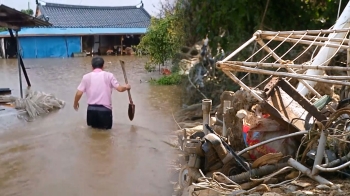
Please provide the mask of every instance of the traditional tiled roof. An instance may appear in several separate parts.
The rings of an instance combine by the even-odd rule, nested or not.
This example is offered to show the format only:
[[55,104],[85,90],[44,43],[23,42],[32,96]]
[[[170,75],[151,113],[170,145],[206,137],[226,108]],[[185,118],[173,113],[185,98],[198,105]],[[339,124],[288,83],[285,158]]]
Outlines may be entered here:
[[54,27],[75,28],[146,28],[149,26],[151,17],[147,11],[143,7],[129,6],[110,7],[90,6],[71,5],[50,3],[45,3],[45,5],[38,4],[38,8],[41,14],[40,18],[46,18]]

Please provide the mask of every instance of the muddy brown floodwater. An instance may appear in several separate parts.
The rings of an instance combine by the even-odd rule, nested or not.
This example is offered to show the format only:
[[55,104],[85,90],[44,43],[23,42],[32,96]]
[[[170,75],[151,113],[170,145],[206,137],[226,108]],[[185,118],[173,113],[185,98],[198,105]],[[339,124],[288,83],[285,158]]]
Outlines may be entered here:
[[[50,93],[67,102],[64,109],[39,118],[32,122],[28,122],[18,119],[16,115],[0,111],[0,196],[64,196],[110,196],[114,195],[127,196],[131,195],[154,196],[164,196],[171,195],[172,189],[170,182],[172,177],[169,171],[169,161],[173,159],[174,155],[170,146],[163,142],[168,140],[168,136],[171,131],[176,129],[171,113],[180,107],[179,88],[168,86],[153,86],[145,82],[152,76],[143,69],[145,58],[131,56],[115,57],[105,57],[105,65],[107,70],[113,72],[119,81],[124,85],[124,80],[119,62],[119,58],[125,60],[128,79],[132,87],[131,93],[136,107],[135,119],[131,123],[127,117],[128,101],[127,93],[113,92],[113,115],[114,124],[112,130],[105,132],[93,130],[87,127],[85,119],[86,111],[86,96],[80,102],[80,108],[77,113],[73,108],[73,100],[76,89],[83,75],[91,70],[90,57],[63,59],[24,59],[29,77],[32,83],[32,89]],[[0,59],[0,88],[11,88],[13,96],[19,96],[19,86],[17,64],[15,59]],[[27,86],[23,76],[23,87]]]

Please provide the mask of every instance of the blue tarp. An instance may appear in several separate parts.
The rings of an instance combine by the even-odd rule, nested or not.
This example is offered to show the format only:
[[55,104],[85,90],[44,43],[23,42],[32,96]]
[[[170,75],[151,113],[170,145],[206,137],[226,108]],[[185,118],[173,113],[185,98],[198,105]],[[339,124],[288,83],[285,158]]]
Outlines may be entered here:
[[54,58],[71,57],[72,53],[81,52],[81,36],[50,36],[46,37],[20,37],[19,40],[21,49],[21,53],[23,58]]
[[[132,34],[142,34],[146,33],[147,29],[148,28],[22,28],[18,33],[19,37],[30,36],[57,36],[62,35],[69,36],[69,35],[73,36],[80,35],[78,36],[85,35],[116,35],[121,34],[119,35]],[[8,31],[2,31],[4,32],[0,32],[0,37],[9,37],[9,35]]]

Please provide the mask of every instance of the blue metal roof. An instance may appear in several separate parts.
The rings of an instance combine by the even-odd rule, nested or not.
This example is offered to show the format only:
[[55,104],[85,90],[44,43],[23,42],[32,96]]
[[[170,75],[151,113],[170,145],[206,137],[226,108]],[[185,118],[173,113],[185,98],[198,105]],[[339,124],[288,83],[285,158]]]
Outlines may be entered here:
[[90,6],[70,5],[50,3],[46,3],[42,5],[39,3],[38,8],[41,14],[40,17],[48,18],[50,23],[55,27],[76,28],[146,28],[150,25],[150,21],[151,17],[147,11],[143,7],[129,6],[110,7]]
[[[129,34],[145,34],[147,30],[147,28],[23,28],[22,30],[18,32],[19,37],[32,36],[59,36],[63,35],[67,36],[76,35],[111,35],[124,34],[122,35]],[[0,32],[0,37],[8,37],[10,36],[7,30],[3,32]]]

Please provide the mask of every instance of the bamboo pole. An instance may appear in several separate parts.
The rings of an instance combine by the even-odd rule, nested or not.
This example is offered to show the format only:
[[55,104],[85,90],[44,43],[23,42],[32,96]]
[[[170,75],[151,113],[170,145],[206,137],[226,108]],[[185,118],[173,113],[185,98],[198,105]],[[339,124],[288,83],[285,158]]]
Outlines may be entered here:
[[312,42],[312,41],[296,39],[283,37],[275,36],[261,36],[261,38],[269,40],[272,39],[276,41],[283,41],[292,43],[299,42],[299,43],[309,45],[313,43],[313,45],[322,46],[322,47],[325,46],[333,48],[337,48],[346,49],[350,46],[346,45],[340,45],[332,43],[320,42]]
[[251,93],[254,97],[255,98],[260,102],[264,101],[259,95],[254,92],[246,85],[241,81],[233,74],[228,70],[222,70],[226,75],[236,83],[240,85],[243,89]]
[[[338,71],[350,71],[350,67],[344,67],[326,66],[317,66],[298,64],[291,64],[285,63],[287,64],[270,63],[266,63],[250,62],[232,61],[227,61],[226,64],[233,64],[237,65],[253,67],[264,68],[287,68],[306,69],[327,70]],[[350,62],[348,62],[348,65],[350,65]],[[350,47],[349,50],[350,52]]]
[[[280,42],[273,50],[269,48],[271,50],[267,50],[267,43],[266,45],[260,37],[257,41],[259,43],[260,41],[261,45],[263,42],[263,49],[267,51],[268,53],[265,57],[260,60],[260,62],[263,61],[267,60],[269,57],[269,55],[272,55],[278,62],[280,58],[274,51],[282,45],[286,40],[281,40],[281,44]],[[276,35],[271,39],[270,39],[268,43],[272,41],[273,40],[278,36]]]
[[[258,43],[266,50],[271,53],[272,53],[272,55],[279,63],[283,63],[281,57],[280,57],[269,47],[263,42],[265,41],[259,40],[258,39]],[[300,79],[298,79],[299,81],[300,82],[304,84],[307,89],[308,87],[308,91],[309,90],[315,95],[319,98],[321,97],[321,95],[305,81]],[[286,67],[287,71],[294,74],[297,74],[293,69],[289,68]],[[297,42],[293,45],[295,45],[299,42]]]
[[[331,80],[350,80],[350,76],[326,76],[320,75],[322,76],[316,75],[308,75],[309,77],[316,78]],[[234,64],[227,63],[225,62],[226,63],[221,63],[222,65],[235,66],[236,66],[248,69],[254,69],[263,71],[262,70],[264,69],[250,68]],[[305,74],[291,73],[289,74],[300,75],[300,76]],[[284,76],[287,77],[293,77],[293,75],[289,76]],[[285,73],[283,72],[277,72],[280,73]],[[272,72],[276,72],[278,71],[274,71]]]
[[238,48],[224,59],[221,61],[224,62],[230,59],[242,50],[251,43],[255,40],[256,40],[258,36],[255,34],[254,34],[251,39],[246,42]]
[[292,35],[302,35],[306,33],[307,31],[307,34],[317,34],[321,33],[325,34],[330,33],[339,33],[346,32],[350,31],[350,28],[338,28],[340,29],[324,30],[312,30],[294,31],[260,31],[260,35],[273,35],[277,34],[281,35],[285,34],[284,35],[294,34]]
[[[262,50],[263,50],[263,47],[260,48],[256,51],[248,58],[245,60],[247,61],[251,59],[253,59],[253,57],[257,54]],[[256,42],[262,41],[261,38],[258,37],[256,40]],[[270,40],[264,45],[267,45],[274,40]]]
[[313,77],[300,74],[295,74],[279,72],[264,70],[254,68],[250,68],[237,65],[221,63],[216,64],[218,65],[218,68],[223,70],[226,73],[228,71],[242,72],[246,72],[258,74],[262,74],[278,76],[283,77],[289,77],[306,80],[318,82],[327,83],[333,84],[344,85],[350,86],[350,82],[345,82],[327,79]]
[[[349,43],[349,39],[333,38],[321,37],[306,35],[290,35],[291,38],[301,39],[314,40],[322,42],[322,41],[339,42],[344,42],[344,44],[348,44]],[[280,35],[278,36],[284,37],[287,35]]]

